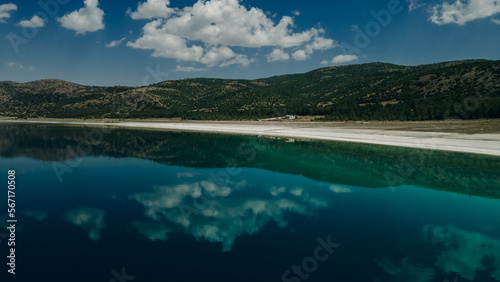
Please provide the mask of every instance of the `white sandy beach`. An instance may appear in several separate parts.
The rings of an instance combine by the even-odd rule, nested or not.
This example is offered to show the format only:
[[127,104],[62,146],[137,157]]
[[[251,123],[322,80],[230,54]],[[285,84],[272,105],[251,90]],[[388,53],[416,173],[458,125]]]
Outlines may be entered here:
[[278,123],[256,122],[119,122],[113,123],[78,121],[34,121],[0,120],[0,122],[17,123],[33,123],[100,126],[116,126],[124,128],[138,128],[182,131],[205,132],[268,136],[289,138],[323,140],[341,141],[385,145],[459,152],[500,156],[500,134],[496,133],[486,134],[470,134],[443,132],[437,132],[390,130],[382,128],[364,128],[324,125],[320,123]]

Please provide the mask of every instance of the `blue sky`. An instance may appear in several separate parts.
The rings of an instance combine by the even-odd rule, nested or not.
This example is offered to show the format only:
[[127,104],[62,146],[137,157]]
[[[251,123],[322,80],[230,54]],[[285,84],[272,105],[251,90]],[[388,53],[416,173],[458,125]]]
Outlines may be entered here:
[[414,65],[464,59],[500,59],[500,0],[431,0],[396,0],[306,1],[290,0],[268,1],[210,0],[206,1],[154,0],[135,1],[71,0],[28,0],[20,2],[0,1],[0,80],[11,80],[21,82],[50,78],[56,78],[87,85],[145,85],[165,80],[198,77],[237,78],[251,79],[290,73],[299,73],[326,66],[375,62],[385,62],[408,65]]

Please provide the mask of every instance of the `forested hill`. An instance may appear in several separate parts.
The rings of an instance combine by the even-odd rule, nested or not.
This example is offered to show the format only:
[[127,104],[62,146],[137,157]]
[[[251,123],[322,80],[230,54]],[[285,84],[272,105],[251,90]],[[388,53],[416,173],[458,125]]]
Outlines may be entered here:
[[468,60],[417,66],[405,66],[383,63],[376,63],[322,68],[303,74],[286,75],[254,80],[237,80],[202,78],[166,81],[143,87],[106,87],[84,86],[60,80],[43,80],[26,83],[6,81],[0,82],[0,116],[24,118],[41,117],[64,118],[167,118],[180,117],[184,119],[253,119],[280,116],[288,114],[303,116],[318,116],[325,120],[427,120],[453,118],[467,119],[486,118],[500,118],[500,61]]

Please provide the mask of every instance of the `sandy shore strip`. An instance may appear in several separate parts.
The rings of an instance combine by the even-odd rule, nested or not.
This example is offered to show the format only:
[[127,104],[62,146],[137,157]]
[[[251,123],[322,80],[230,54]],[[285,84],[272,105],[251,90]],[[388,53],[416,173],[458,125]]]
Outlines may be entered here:
[[202,132],[254,135],[289,138],[323,140],[340,141],[384,145],[469,153],[482,154],[496,156],[500,156],[500,134],[496,133],[482,134],[468,134],[448,132],[413,131],[386,129],[382,127],[372,127],[364,128],[344,126],[335,126],[314,122],[288,123],[248,122],[121,122],[110,123],[89,121],[32,121],[10,120],[0,120],[5,123],[26,123],[72,125],[105,126],[115,126],[123,128],[134,128]]

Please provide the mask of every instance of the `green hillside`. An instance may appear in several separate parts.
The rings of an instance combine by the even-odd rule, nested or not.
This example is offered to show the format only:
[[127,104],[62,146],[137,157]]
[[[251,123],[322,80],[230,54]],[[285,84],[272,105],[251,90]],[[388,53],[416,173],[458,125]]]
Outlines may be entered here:
[[26,83],[0,82],[0,115],[22,118],[42,117],[61,118],[165,118],[242,120],[282,116],[288,114],[319,117],[323,120],[437,120],[451,118],[467,119],[488,118],[500,118],[500,61],[468,60],[417,66],[404,66],[382,63],[375,63],[323,68],[302,74],[286,75],[254,80],[235,80],[203,78],[167,81],[143,87],[103,87],[83,86],[59,80],[44,80]]

